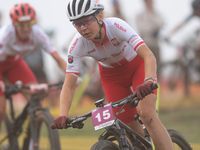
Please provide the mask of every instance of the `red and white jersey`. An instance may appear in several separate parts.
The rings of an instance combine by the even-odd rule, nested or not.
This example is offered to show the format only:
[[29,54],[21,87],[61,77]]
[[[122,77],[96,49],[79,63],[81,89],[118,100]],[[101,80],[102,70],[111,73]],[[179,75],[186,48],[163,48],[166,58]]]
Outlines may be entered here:
[[67,69],[66,73],[71,73],[77,75],[78,75],[79,71],[79,65],[83,56],[90,56],[94,58],[95,60],[99,61],[100,65],[107,68],[113,68],[122,66],[127,63],[133,60],[137,55],[136,51],[141,45],[145,44],[143,40],[141,38],[127,23],[120,19],[116,18],[112,17],[114,18],[106,18],[103,20],[104,24],[105,34],[106,32],[104,39],[101,43],[97,43],[91,40],[88,40],[83,37],[78,33],[75,36],[72,41],[68,50],[68,60]]
[[46,52],[51,53],[57,51],[52,45],[49,38],[45,32],[39,27],[37,25],[33,25],[32,28],[32,30],[29,41],[23,42],[17,37],[15,29],[13,25],[11,24],[3,26],[0,30],[0,61],[4,61],[5,60],[7,56],[13,56],[22,55],[31,51],[33,51],[39,47],[40,47],[46,51]]

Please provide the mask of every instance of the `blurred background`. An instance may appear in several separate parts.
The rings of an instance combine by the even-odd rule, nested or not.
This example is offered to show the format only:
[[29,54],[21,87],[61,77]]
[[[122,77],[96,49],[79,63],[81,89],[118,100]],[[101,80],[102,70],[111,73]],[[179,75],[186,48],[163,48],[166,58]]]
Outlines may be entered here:
[[[199,14],[193,12],[200,8],[197,4],[192,5],[193,0],[106,0],[99,1],[105,6],[105,16],[109,17],[113,16],[121,18],[131,25],[133,28],[143,39],[156,56],[158,64],[158,73],[159,91],[158,106],[160,119],[167,128],[171,128],[180,132],[188,141],[192,143],[194,149],[200,149],[199,145],[200,133],[199,127],[200,125],[200,63],[200,25]],[[10,0],[6,1],[0,0],[0,26],[11,23],[9,12],[13,5],[20,2],[26,2],[32,5],[36,11],[38,25],[44,29],[51,39],[54,46],[58,48],[58,51],[65,60],[70,41],[76,32],[76,30],[66,16],[66,5],[70,0],[61,0],[57,1],[53,0]],[[91,110],[94,106],[93,103],[97,100],[104,97],[104,93],[98,75],[98,69],[91,73],[91,67],[95,62],[90,58],[83,59],[80,76],[84,79],[77,89],[71,111],[71,116],[79,115]],[[27,54],[24,58],[35,73],[39,81],[52,83],[62,81],[65,75],[59,70],[51,57],[38,49],[38,52],[33,54]],[[59,131],[63,141],[67,139],[70,143],[71,136],[96,136],[100,133],[91,132],[92,123],[88,122],[83,130],[76,130],[72,129]],[[54,117],[59,116],[59,92],[50,95],[51,103],[47,102],[43,104],[51,107],[51,111]],[[65,149],[75,150],[77,148],[68,145]],[[97,138],[91,138],[97,140]]]

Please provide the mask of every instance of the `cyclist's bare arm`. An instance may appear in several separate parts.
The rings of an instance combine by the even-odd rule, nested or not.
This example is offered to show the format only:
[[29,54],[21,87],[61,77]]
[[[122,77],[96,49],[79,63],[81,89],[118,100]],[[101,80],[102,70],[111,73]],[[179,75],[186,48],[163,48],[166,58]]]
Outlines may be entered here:
[[57,52],[55,52],[51,54],[54,59],[55,61],[56,59],[56,63],[57,62],[59,67],[65,72],[66,72],[66,68],[67,64],[59,55]]
[[0,91],[3,92],[5,91],[5,85],[3,81],[0,81]]
[[140,46],[137,51],[137,54],[144,59],[145,67],[145,78],[152,77],[154,79],[156,75],[156,67],[157,69],[156,63],[156,59],[154,55],[151,51],[146,45],[147,44],[144,44]]
[[64,84],[61,91],[60,98],[60,116],[66,116],[68,117],[69,110],[72,102],[74,92],[76,85],[77,79],[78,77],[72,74],[66,74]]

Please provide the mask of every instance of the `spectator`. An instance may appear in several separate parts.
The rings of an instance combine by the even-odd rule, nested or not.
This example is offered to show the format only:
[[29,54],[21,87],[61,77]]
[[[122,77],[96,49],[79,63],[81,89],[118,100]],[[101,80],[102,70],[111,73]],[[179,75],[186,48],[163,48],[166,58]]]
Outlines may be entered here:
[[112,3],[114,11],[112,12],[114,12],[112,16],[115,17],[119,18],[125,21],[125,17],[124,16],[121,12],[119,1],[120,0],[112,0]]
[[167,41],[169,41],[169,37],[170,39],[172,35],[173,37],[173,33],[174,34],[178,31],[184,26],[194,17],[200,17],[200,0],[193,0],[191,4],[192,8],[192,13],[187,16],[186,17],[185,19],[172,29],[169,33],[166,38]]
[[[193,58],[193,63],[194,61],[196,67],[193,67],[197,70],[196,71],[198,75],[199,73],[199,65],[200,47],[200,38],[196,35],[195,39],[191,39],[194,41],[185,41],[184,44],[183,54],[184,54],[181,58],[179,57],[181,61],[178,61],[179,65],[182,66],[183,69],[181,70],[184,72],[180,73],[183,75],[184,73],[184,81],[185,87],[184,85],[185,90],[184,92],[187,97],[189,94],[189,90],[188,86],[190,81],[189,78],[190,77],[191,77],[189,70],[191,71],[192,66],[191,65],[191,64],[188,65],[188,62],[191,61],[187,58],[191,57],[186,52],[190,49],[192,48],[194,53],[195,58]],[[192,12],[186,16],[183,20],[170,31],[169,34],[166,35],[165,40],[168,42],[170,42],[170,38],[186,25],[195,17],[200,17],[200,0],[193,0],[191,4],[192,10]],[[199,80],[199,76],[197,75],[197,81]],[[173,78],[174,80],[174,72],[173,74]],[[175,82],[172,82],[173,84],[170,85],[174,85],[174,83]],[[193,79],[196,78],[196,77],[192,77]],[[170,80],[170,82],[173,81],[173,80]],[[184,61],[181,60],[185,59],[184,60]],[[193,46],[188,46],[191,45]],[[195,74],[194,72],[193,75]],[[186,61],[187,63],[185,63]],[[198,35],[198,32],[197,33]],[[188,38],[188,35],[187,36]]]
[[200,0],[193,0],[192,5],[193,12],[193,16],[197,16],[200,17]]
[[160,76],[160,55],[159,38],[159,32],[163,24],[163,21],[159,13],[155,10],[154,5],[154,1],[152,0],[143,0],[145,5],[145,10],[136,17],[136,21],[137,25],[139,31],[138,31],[141,37],[145,42],[149,48],[150,49],[151,49],[155,56],[157,60],[157,73],[158,79]]

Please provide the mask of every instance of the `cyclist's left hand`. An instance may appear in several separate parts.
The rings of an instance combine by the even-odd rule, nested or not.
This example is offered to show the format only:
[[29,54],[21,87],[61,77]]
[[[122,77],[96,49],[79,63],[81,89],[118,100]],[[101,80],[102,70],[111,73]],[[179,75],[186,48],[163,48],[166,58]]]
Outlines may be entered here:
[[138,99],[141,100],[146,96],[154,92],[153,91],[151,88],[151,84],[154,82],[150,81],[148,81],[138,86],[136,89]]
[[60,129],[64,129],[62,128],[66,129],[67,128],[66,125],[66,120],[69,118],[65,116],[59,116],[58,118],[54,119],[54,124],[55,128]]

